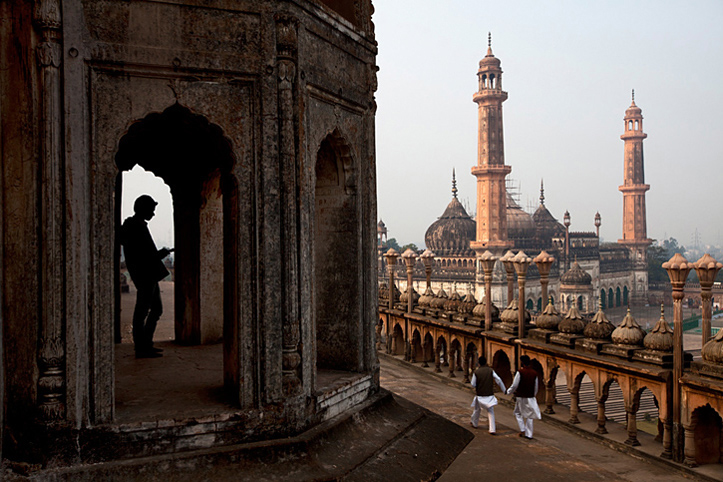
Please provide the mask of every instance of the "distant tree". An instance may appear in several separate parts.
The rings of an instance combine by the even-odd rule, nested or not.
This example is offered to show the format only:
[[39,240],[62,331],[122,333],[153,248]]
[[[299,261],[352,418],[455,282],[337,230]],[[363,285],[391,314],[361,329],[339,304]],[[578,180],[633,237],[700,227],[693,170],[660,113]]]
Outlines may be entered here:
[[419,250],[419,249],[416,244],[412,243],[410,243],[401,247],[401,252],[403,252],[407,250],[408,249],[412,249],[416,254]]
[[648,247],[647,252],[648,278],[649,282],[665,282],[670,281],[666,271],[662,268],[662,264],[670,258],[667,254],[667,250],[662,246],[655,244]]
[[389,238],[385,244],[386,251],[387,250],[391,248],[395,249],[399,253],[403,252],[396,239],[394,238]]
[[662,246],[668,254],[668,259],[677,253],[684,254],[687,249],[683,246],[679,245],[676,239],[671,236],[668,240],[664,240]]

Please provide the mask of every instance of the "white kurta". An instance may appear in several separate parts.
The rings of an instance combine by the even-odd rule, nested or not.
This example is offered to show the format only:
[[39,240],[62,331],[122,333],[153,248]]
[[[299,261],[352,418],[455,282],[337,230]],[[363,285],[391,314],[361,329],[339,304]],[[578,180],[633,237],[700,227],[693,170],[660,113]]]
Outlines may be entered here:
[[[475,396],[470,407],[477,408],[476,405],[478,404],[482,407],[488,410],[498,404],[497,398],[493,395],[487,396]],[[505,388],[504,384],[497,374],[493,370],[493,379],[495,382],[501,389],[504,394]],[[471,386],[476,387],[477,382],[476,375],[473,374],[471,381]]]
[[[530,419],[534,418],[541,419],[541,415],[537,401],[535,397],[524,398],[516,397],[516,411],[518,411],[523,418]],[[514,393],[518,386],[520,381],[520,375],[518,371],[515,375],[513,382],[509,389],[507,390],[507,394]],[[536,377],[535,382],[534,393],[536,396],[538,389],[538,381]]]

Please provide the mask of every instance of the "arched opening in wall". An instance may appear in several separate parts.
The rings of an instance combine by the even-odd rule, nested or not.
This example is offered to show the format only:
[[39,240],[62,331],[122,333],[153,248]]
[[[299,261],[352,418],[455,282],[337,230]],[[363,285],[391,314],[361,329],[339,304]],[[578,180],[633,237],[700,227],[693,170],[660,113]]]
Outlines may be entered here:
[[723,446],[721,442],[723,423],[721,417],[709,404],[695,409],[692,417],[695,426],[694,430],[695,460],[698,465],[719,463],[723,462],[723,454],[720,452]]
[[623,295],[622,302],[623,306],[627,306],[629,303],[629,291],[626,285],[623,288]]
[[609,288],[608,293],[608,305],[606,305],[610,308],[612,308],[615,306],[614,301],[614,296],[613,289],[611,288]]
[[442,336],[440,336],[437,341],[436,348],[436,354],[435,363],[438,371],[442,371],[439,368],[443,366],[448,366],[448,360],[449,356],[446,339]]
[[492,89],[496,88],[495,87],[495,74],[490,74],[489,79],[489,87]]
[[620,287],[617,287],[615,293],[615,305],[616,307],[620,307],[622,305],[621,300],[621,292]]
[[482,82],[481,88],[483,89],[487,88],[487,78],[486,74],[483,74],[481,78],[481,82]]
[[360,244],[358,198],[354,182],[353,165],[348,144],[336,130],[322,140],[316,155],[315,167],[314,256],[314,306],[316,341],[316,369],[329,369],[345,371],[358,371],[362,369],[362,352],[364,327],[361,321],[361,303],[359,286],[360,258]]
[[532,299],[528,299],[525,305],[527,311],[529,312],[533,311],[534,307],[534,303]]
[[607,389],[607,398],[605,402],[605,412],[606,418],[610,421],[622,424],[626,424],[626,416],[625,403],[622,391],[616,379],[609,382]]
[[578,412],[583,412],[587,414],[595,416],[597,413],[597,402],[595,398],[595,388],[589,376],[584,371],[576,376],[574,382],[570,385],[564,372],[559,370],[556,377],[555,384],[556,398],[558,403],[570,408],[572,404],[572,396],[570,386],[572,386],[572,392],[577,392],[578,396]]
[[404,355],[405,347],[405,343],[403,330],[399,324],[395,324],[392,335],[392,340],[391,351],[393,355]]
[[424,357],[422,346],[421,335],[419,331],[415,329],[412,336],[411,353],[413,363],[414,362],[418,362],[423,361]]
[[639,122],[637,119],[635,122],[635,130],[639,130]]
[[[126,262],[135,287],[144,286],[145,298],[151,301],[134,313],[123,300],[115,305],[122,327],[136,326],[135,354],[132,346],[121,344],[116,350],[115,391],[116,419],[124,422],[152,417],[151,411],[157,410],[157,415],[181,417],[207,410],[209,406],[237,404],[239,375],[238,346],[234,333],[238,331],[238,267],[235,259],[238,221],[238,186],[231,172],[235,162],[233,148],[219,127],[176,103],[161,113],[153,113],[134,123],[119,141],[115,159],[118,170],[115,195],[116,279],[120,281],[120,252],[122,243]],[[158,255],[149,239],[144,216],[133,216],[131,221],[121,219],[121,207],[133,194],[147,187],[136,176],[138,167],[154,175],[168,186],[171,198],[157,199],[157,218],[172,210],[173,239],[168,239],[168,228],[156,235],[156,245],[173,244],[175,248],[172,267],[173,288],[156,293]],[[173,313],[173,326],[152,331],[153,320],[157,315],[159,302],[167,314]],[[181,413],[168,414],[166,400],[170,396],[184,401],[177,405]],[[204,376],[180,378],[177,374],[200,366],[204,366]],[[151,338],[156,341],[172,339],[175,343],[160,344],[163,354],[150,349]],[[155,219],[148,225],[171,226],[170,219]],[[204,345],[191,351],[183,346]],[[139,383],[138,370],[146,374]],[[126,341],[126,334],[121,329],[121,341]]]
[[478,366],[479,353],[475,344],[473,343],[468,343],[465,349],[465,357],[467,369],[467,376],[470,378]]
[[505,386],[508,387],[512,384],[513,376],[511,372],[511,364],[509,358],[503,351],[499,350],[493,355],[492,366],[493,370],[495,371],[502,380]]
[[456,371],[462,371],[462,360],[463,358],[462,347],[460,343],[457,339],[453,339],[451,343],[450,343],[448,359],[450,377],[457,376],[453,373]]
[[656,441],[662,442],[663,432],[663,424],[659,417],[659,405],[657,400],[653,393],[648,388],[644,387],[637,392],[634,397],[634,406],[637,407],[636,418],[637,429],[650,434],[656,437]]
[[605,290],[603,289],[601,289],[600,294],[600,301],[601,307],[603,310],[607,308],[606,295]]
[[578,296],[576,302],[577,300],[577,307],[581,312],[584,311],[584,305],[583,298],[582,296]]
[[434,361],[434,341],[432,336],[429,332],[424,336],[423,349],[424,357],[422,361],[426,363]]
[[626,130],[632,130],[633,128],[633,122],[632,120],[628,122],[628,129]]
[[[173,233],[173,202],[169,186],[158,177],[137,165],[130,170],[122,172],[119,178],[121,185],[120,219],[120,223],[134,215],[134,203],[141,195],[150,195],[157,203],[154,217],[147,225],[157,248],[166,247],[173,248],[175,241]],[[125,259],[123,246],[119,245],[120,253],[119,257],[120,283],[119,288],[116,292],[116,306],[114,336],[116,343],[133,343],[133,312],[136,304],[137,288],[131,279]],[[163,305],[163,310],[154,333],[154,342],[170,341],[174,339],[174,268],[173,264],[174,254],[172,253],[162,260],[170,274],[159,282],[161,298],[167,300]]]
[[541,297],[538,297],[537,304],[537,311],[540,312],[543,310],[543,301]]

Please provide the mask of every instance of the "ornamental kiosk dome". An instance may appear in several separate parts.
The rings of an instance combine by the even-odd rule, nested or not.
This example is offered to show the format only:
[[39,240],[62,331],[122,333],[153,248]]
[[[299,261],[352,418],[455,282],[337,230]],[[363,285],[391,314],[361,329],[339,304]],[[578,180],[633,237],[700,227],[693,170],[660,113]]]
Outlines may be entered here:
[[591,285],[592,281],[591,275],[581,268],[577,261],[575,261],[570,269],[564,274],[560,278],[561,285],[576,286],[587,286]]

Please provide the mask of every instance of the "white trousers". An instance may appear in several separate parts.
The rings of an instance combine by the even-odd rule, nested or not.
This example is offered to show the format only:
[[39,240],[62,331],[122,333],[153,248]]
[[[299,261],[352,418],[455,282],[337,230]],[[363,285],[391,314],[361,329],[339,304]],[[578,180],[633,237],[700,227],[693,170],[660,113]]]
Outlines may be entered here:
[[520,432],[523,432],[526,437],[531,438],[533,437],[533,418],[523,418],[523,417],[520,411],[519,404],[516,404],[515,408],[513,412],[518,423],[519,428]]
[[[494,410],[493,406],[486,409],[487,413],[488,420],[489,426],[489,433],[496,433],[496,428]],[[476,402],[471,418],[471,423],[473,427],[477,428],[478,426],[481,409],[482,405]]]

